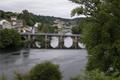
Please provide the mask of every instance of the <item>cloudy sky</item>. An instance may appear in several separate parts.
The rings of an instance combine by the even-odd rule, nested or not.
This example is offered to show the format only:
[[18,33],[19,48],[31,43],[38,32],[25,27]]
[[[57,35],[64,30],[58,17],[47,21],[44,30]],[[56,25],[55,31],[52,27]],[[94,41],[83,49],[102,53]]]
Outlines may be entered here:
[[70,15],[71,10],[77,6],[79,6],[73,3],[68,0],[0,0],[0,10],[11,11],[16,12],[20,12],[25,9],[26,9],[33,13],[42,15],[46,15],[58,17],[69,18],[71,18]]

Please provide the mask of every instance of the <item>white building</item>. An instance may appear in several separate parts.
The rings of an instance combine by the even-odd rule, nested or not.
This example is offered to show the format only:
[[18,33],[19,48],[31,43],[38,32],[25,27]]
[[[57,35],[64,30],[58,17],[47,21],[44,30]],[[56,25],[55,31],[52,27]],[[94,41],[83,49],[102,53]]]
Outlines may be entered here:
[[11,20],[10,21],[4,20],[0,20],[0,29],[16,29],[18,32],[22,32],[21,31],[25,32],[23,29],[22,31],[23,27],[23,21],[21,20],[17,20],[17,18],[15,17],[11,17]]
[[19,28],[23,27],[23,21],[21,20],[19,20],[15,17],[11,17],[11,21],[10,21],[12,26],[16,29]]
[[9,29],[12,29],[13,27],[9,21],[5,20],[1,20],[0,23],[0,28],[3,29],[7,29],[5,28]]

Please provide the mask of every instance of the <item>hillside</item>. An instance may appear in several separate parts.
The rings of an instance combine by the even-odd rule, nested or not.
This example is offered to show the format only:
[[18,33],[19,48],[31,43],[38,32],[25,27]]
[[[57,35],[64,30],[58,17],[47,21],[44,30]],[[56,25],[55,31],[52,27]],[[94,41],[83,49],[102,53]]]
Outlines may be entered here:
[[23,20],[25,25],[32,26],[37,22],[40,22],[45,24],[52,25],[55,20],[58,19],[66,23],[66,22],[70,24],[71,25],[72,24],[76,24],[77,21],[78,23],[81,19],[80,18],[78,19],[79,18],[73,19],[66,19],[57,17],[49,16],[36,15],[32,13],[28,12],[30,11],[24,10],[20,13],[7,12],[0,10],[0,19],[5,19],[9,20],[11,16],[17,16],[18,19],[22,19]]

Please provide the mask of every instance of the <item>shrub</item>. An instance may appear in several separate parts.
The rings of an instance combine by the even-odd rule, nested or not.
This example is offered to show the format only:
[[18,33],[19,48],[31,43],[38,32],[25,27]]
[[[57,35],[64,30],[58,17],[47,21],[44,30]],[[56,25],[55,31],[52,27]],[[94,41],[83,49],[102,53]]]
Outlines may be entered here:
[[54,64],[50,62],[43,62],[45,63],[38,64],[34,67],[32,68],[28,74],[22,75],[18,73],[16,73],[16,75],[15,80],[61,80],[62,76],[61,77],[61,73],[59,69],[59,66]]
[[61,77],[61,72],[59,70],[59,66],[51,63],[52,62],[45,62],[40,64],[39,64],[32,68],[30,72],[30,80],[61,80],[62,76]]

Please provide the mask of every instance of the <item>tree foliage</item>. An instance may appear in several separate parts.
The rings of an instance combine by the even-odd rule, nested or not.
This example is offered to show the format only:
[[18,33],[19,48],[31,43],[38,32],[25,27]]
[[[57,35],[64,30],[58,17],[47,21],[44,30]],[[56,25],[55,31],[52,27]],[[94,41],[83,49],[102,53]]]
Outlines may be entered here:
[[22,75],[18,73],[16,73],[16,80],[61,80],[62,78],[61,73],[59,69],[59,66],[47,61],[48,62],[44,62],[40,64],[38,64],[34,67],[32,68],[28,74],[24,75]]
[[17,16],[17,14],[15,13],[9,12],[5,12],[1,10],[0,11],[0,19],[10,19],[12,15],[13,16]]
[[26,25],[33,26],[36,22],[32,14],[27,11],[28,10],[23,10],[21,14],[18,15],[18,18],[23,20],[25,22],[24,25]]
[[72,33],[75,34],[81,34],[82,32],[82,30],[83,26],[82,26],[84,22],[85,18],[77,18],[73,20],[74,22],[74,26],[72,28]]
[[54,27],[48,24],[41,23],[41,25],[38,25],[38,29],[37,27],[38,31],[38,32],[45,33],[53,33],[54,31]]
[[35,67],[31,69],[30,74],[30,79],[33,80],[61,80],[62,76],[61,77],[61,72],[59,70],[59,66],[51,63],[52,62],[44,62],[46,63],[39,64],[35,66]]
[[72,13],[73,15],[77,14],[79,15],[84,14],[86,16],[86,20],[83,26],[84,26],[83,30],[82,31],[82,39],[83,41],[86,45],[88,52],[89,57],[87,58],[89,59],[88,61],[87,70],[92,70],[97,68],[107,73],[110,72],[120,72],[120,37],[120,4],[120,0],[70,0],[78,4],[80,4],[80,7],[73,10]]
[[93,70],[89,72],[87,72],[84,74],[71,79],[72,80],[120,80],[120,77],[115,77],[115,74],[110,76],[106,76],[105,73],[102,72],[98,70]]
[[0,30],[0,49],[2,50],[6,49],[7,50],[16,49],[20,48],[21,44],[21,37],[17,31],[13,29],[4,29]]
[[81,32],[81,27],[79,26],[74,26],[72,29],[72,33],[75,34],[80,34]]

